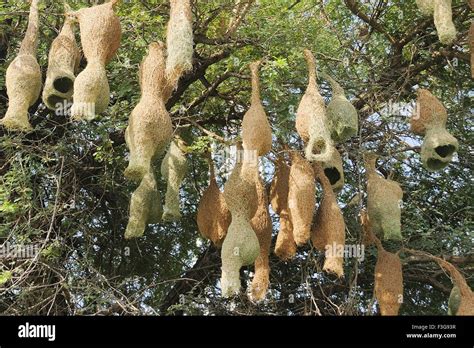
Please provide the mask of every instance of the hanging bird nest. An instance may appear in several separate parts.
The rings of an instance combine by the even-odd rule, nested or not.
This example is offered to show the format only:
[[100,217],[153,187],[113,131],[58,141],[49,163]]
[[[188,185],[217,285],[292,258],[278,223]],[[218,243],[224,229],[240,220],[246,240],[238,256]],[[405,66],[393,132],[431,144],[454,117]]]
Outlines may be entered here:
[[275,253],[281,260],[286,261],[292,259],[296,253],[296,245],[293,236],[293,226],[290,217],[290,213],[288,204],[290,169],[283,156],[278,156],[275,165],[275,174],[270,189],[270,195],[272,208],[279,216],[280,227],[275,246]]
[[64,107],[64,103],[72,99],[75,74],[79,66],[81,55],[79,48],[76,42],[74,31],[74,22],[71,18],[66,17],[63,27],[56,39],[52,43],[48,58],[48,70],[42,97],[44,103],[50,110],[55,110],[59,107]]
[[298,107],[296,118],[296,128],[301,138],[307,145],[305,151],[306,158],[310,161],[316,161],[323,162],[329,160],[334,149],[333,143],[330,134],[329,125],[326,114],[326,109],[324,101],[319,92],[316,80],[316,62],[314,56],[310,50],[305,49],[304,54],[307,62],[309,74],[309,80],[307,89]]
[[339,153],[336,148],[336,150],[331,152],[332,154],[331,158],[327,161],[322,163],[322,167],[326,176],[331,184],[333,190],[336,192],[340,191],[343,187],[345,182],[344,175],[342,159]]
[[167,34],[166,32],[167,43],[166,75],[173,90],[176,86],[180,77],[186,72],[192,70],[193,62],[193,28],[191,6],[190,0],[170,0],[170,18],[167,27]]
[[[227,235],[222,246],[221,259],[222,257],[222,270],[221,285],[223,297],[229,297],[240,293],[240,267],[254,263],[260,252],[260,248],[259,241],[251,225],[250,221],[256,213],[258,208],[258,196],[256,188],[258,177],[258,163],[245,157],[245,151],[242,159],[237,161],[233,171],[224,187],[224,196],[228,207],[232,215],[232,221],[229,227]],[[240,147],[238,151],[242,151]]]
[[330,103],[328,104],[326,113],[328,118],[332,139],[336,142],[343,142],[358,134],[358,115],[357,111],[350,101],[346,98],[344,89],[340,85],[340,84],[327,74],[323,74],[324,78],[329,81],[332,89],[332,98]]
[[171,140],[173,131],[171,119],[166,109],[162,94],[162,89],[164,81],[165,58],[164,57],[164,45],[160,42],[154,42],[149,45],[148,55],[144,59],[140,67],[139,77],[141,89],[141,99],[131,114],[125,136],[126,142],[130,150],[130,159],[129,164],[125,172],[125,176],[130,179],[139,182],[142,178],[150,169],[153,163],[164,151]]
[[456,297],[458,297],[456,293],[459,292],[460,299],[457,310],[453,314],[461,316],[462,315],[470,316],[474,315],[474,293],[467,283],[465,278],[455,266],[449,262],[445,260],[425,252],[405,248],[405,250],[412,254],[426,258],[436,262],[444,270],[449,273],[452,282],[458,290],[453,289],[451,295],[454,297],[449,299],[452,303],[452,309],[456,310]]
[[86,67],[77,77],[74,83],[74,93],[73,97],[74,103],[71,109],[71,115],[73,119],[82,120],[91,120],[97,115],[103,112],[107,107],[109,102],[110,94],[109,86],[106,74],[105,66],[114,56],[120,44],[121,36],[121,28],[119,19],[114,10],[114,6],[119,0],[113,0],[106,3],[88,8],[84,8],[68,14],[70,16],[79,22],[82,48],[88,63]]
[[6,129],[13,131],[29,131],[33,129],[28,118],[28,110],[37,100],[40,94],[42,81],[41,70],[36,58],[36,54],[38,42],[39,14],[38,11],[38,0],[32,0],[31,3],[27,30],[18,54],[8,67],[6,73],[5,81],[8,99],[9,99],[8,108],[4,117],[0,122]]
[[288,200],[290,215],[293,226],[293,236],[295,241],[298,246],[302,246],[309,240],[311,232],[311,228],[316,202],[316,190],[314,172],[309,162],[308,162],[296,152],[292,154],[292,164],[290,170],[290,174]]
[[344,266],[344,256],[343,252],[345,243],[345,222],[340,207],[338,206],[336,198],[329,180],[320,165],[315,165],[314,169],[316,176],[320,182],[323,190],[323,197],[316,213],[314,228],[311,233],[311,238],[313,246],[320,251],[325,251],[325,260],[323,270],[329,273],[333,273],[340,277],[344,276],[343,264]]
[[447,45],[451,44],[455,39],[457,34],[456,29],[452,20],[452,0],[416,0],[416,3],[420,11],[423,15],[428,16],[432,15],[434,19],[434,23],[437,31],[440,42]]
[[443,169],[451,162],[454,155],[457,151],[459,147],[458,141],[446,130],[447,112],[442,103],[433,95],[429,91],[421,88],[418,92],[417,104],[416,109],[411,119],[411,129],[416,134],[425,136],[421,149],[421,157],[424,168],[430,171],[437,171]]
[[164,210],[162,219],[167,222],[176,221],[181,218],[180,205],[180,197],[179,193],[181,184],[188,170],[187,162],[185,154],[186,148],[184,143],[181,139],[177,139],[172,142],[165,157],[161,165],[161,174],[167,184],[167,189],[166,193]]
[[378,251],[377,260],[375,268],[375,282],[374,280],[375,293],[380,309],[381,315],[386,316],[393,316],[398,315],[400,306],[403,301],[403,280],[402,265],[398,254],[391,253],[383,249],[380,243],[378,246]]
[[448,315],[456,315],[459,309],[460,303],[461,305],[461,295],[459,287],[455,285],[452,289],[448,300]]
[[210,179],[208,188],[204,192],[198,207],[197,216],[197,223],[199,231],[203,237],[210,240],[219,248],[221,247],[232,219],[224,197],[217,184],[215,176],[214,164],[209,154]]
[[259,176],[256,188],[258,199],[258,207],[255,215],[251,220],[251,224],[252,228],[255,232],[259,242],[260,248],[260,253],[255,262],[255,268],[254,277],[251,284],[250,297],[252,301],[260,301],[264,300],[266,294],[269,286],[270,268],[269,259],[272,237],[272,223],[269,211],[269,203],[266,190],[261,178]]
[[382,237],[386,240],[390,239],[397,240],[402,240],[401,229],[401,208],[403,192],[398,183],[394,181],[386,179],[378,175],[375,168],[377,155],[371,154],[365,154],[367,178],[368,214],[371,225],[376,235]]
[[242,124],[242,132],[243,146],[245,150],[255,150],[258,156],[262,156],[266,154],[271,150],[272,142],[272,135],[271,128],[263,107],[260,96],[259,67],[261,63],[259,60],[250,64],[250,68],[252,77],[252,89],[251,106],[244,116]]
[[159,223],[161,220],[162,211],[161,198],[153,172],[148,172],[143,178],[139,186],[132,195],[130,206],[130,215],[124,238],[129,239],[143,236],[145,229],[148,224],[152,224]]
[[474,78],[474,22],[471,22],[471,25],[469,31],[468,37],[468,41],[470,49],[470,53],[471,71],[471,77]]

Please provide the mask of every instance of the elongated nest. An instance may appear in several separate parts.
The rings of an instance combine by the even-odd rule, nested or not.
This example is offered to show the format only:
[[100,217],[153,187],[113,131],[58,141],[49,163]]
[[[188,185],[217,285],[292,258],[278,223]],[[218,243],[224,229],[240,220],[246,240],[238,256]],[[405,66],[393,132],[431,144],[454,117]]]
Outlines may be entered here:
[[252,228],[255,232],[259,242],[260,250],[259,255],[255,261],[255,270],[254,277],[251,284],[250,297],[252,301],[261,301],[265,298],[270,282],[270,268],[269,259],[272,237],[272,224],[269,212],[269,203],[266,190],[261,178],[259,177],[256,188],[258,197],[258,207],[255,215],[251,220],[251,224]]
[[198,207],[197,216],[197,223],[199,231],[203,237],[212,241],[217,247],[221,247],[232,219],[231,214],[226,204],[224,196],[217,185],[214,169],[214,164],[210,160],[210,179],[208,188],[204,192]]
[[386,316],[393,316],[398,315],[400,306],[403,302],[403,280],[402,265],[398,255],[386,251],[382,248],[379,248],[375,270],[375,293],[380,309],[381,315]]
[[292,153],[292,164],[290,170],[288,202],[291,220],[293,224],[293,236],[295,241],[298,246],[302,246],[309,240],[311,232],[311,227],[316,201],[316,189],[314,172],[309,162],[307,161],[297,153]]
[[296,244],[293,235],[293,225],[290,217],[290,213],[288,203],[289,188],[290,168],[283,157],[279,156],[277,159],[275,166],[276,168],[274,177],[270,189],[270,196],[272,208],[279,216],[280,225],[275,246],[275,253],[281,260],[286,261],[292,259],[296,253]]
[[167,27],[167,34],[166,32],[167,43],[166,75],[173,89],[175,88],[180,77],[186,72],[192,70],[193,64],[193,36],[191,4],[190,0],[170,0],[170,18]]
[[53,42],[49,54],[47,75],[42,97],[44,103],[49,109],[54,110],[63,105],[68,101],[72,99],[76,71],[78,70],[81,54],[74,35],[74,24],[73,20],[67,17],[60,33]]
[[163,215],[163,221],[169,222],[178,220],[181,218],[180,205],[180,195],[179,193],[181,184],[188,170],[187,160],[184,152],[185,146],[183,142],[179,139],[172,142],[164,159],[161,165],[161,174],[167,184],[167,189],[165,199],[165,203]]
[[143,178],[139,186],[132,195],[130,206],[130,215],[124,238],[128,239],[140,237],[144,234],[145,229],[148,224],[152,224],[160,222],[162,213],[161,197],[157,187],[157,184],[153,173],[149,171]]
[[323,270],[329,273],[335,273],[339,278],[343,276],[344,272],[343,268],[344,262],[345,228],[345,224],[344,219],[329,180],[326,176],[323,169],[320,165],[314,165],[316,176],[322,185],[323,191],[323,197],[316,213],[314,228],[311,233],[311,238],[313,246],[317,249],[325,252],[325,260]]
[[271,128],[261,101],[260,92],[260,86],[258,70],[261,62],[257,61],[250,64],[250,68],[252,76],[252,89],[251,106],[244,116],[242,124],[242,133],[243,145],[245,150],[255,150],[260,157],[266,154],[271,150],[272,142],[272,135]]
[[428,129],[435,128],[445,128],[447,120],[447,111],[443,104],[429,91],[425,89],[419,89],[417,92],[417,104],[411,119],[411,129],[413,133],[420,135],[425,135]]
[[448,45],[452,43],[456,37],[456,29],[452,20],[452,0],[416,0],[416,3],[421,13],[426,16],[433,15],[434,22],[438,35],[440,42],[444,44]]
[[163,79],[165,66],[164,49],[162,42],[154,42],[149,45],[148,55],[144,58],[140,68],[140,73],[141,99],[131,114],[125,136],[126,142],[130,150],[130,159],[129,164],[125,172],[125,176],[131,180],[138,181],[145,175],[154,162],[164,151],[168,145],[172,137],[173,129],[171,119],[167,110],[165,104],[162,94]]
[[33,130],[28,118],[28,110],[37,100],[40,94],[42,81],[41,70],[36,58],[38,39],[39,16],[38,11],[38,0],[33,0],[31,3],[27,30],[24,38],[22,41],[19,52],[15,59],[9,65],[6,72],[5,83],[9,102],[7,112],[0,122],[6,129],[13,131],[21,131],[25,132]]
[[367,200],[368,209],[368,213],[371,225],[376,235],[380,236],[387,240],[389,239],[398,240],[402,240],[401,229],[401,207],[403,195],[403,191],[397,182],[383,178],[376,173],[375,168],[376,157],[372,155],[367,155],[366,159],[367,167],[366,166],[368,180],[367,185],[368,196]]

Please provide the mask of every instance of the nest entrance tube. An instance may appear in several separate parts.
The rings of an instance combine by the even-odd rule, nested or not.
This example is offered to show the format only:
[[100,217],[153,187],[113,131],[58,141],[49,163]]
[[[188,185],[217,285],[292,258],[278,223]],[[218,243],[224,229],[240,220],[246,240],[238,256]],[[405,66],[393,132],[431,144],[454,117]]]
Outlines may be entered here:
[[42,97],[44,103],[49,109],[54,110],[60,107],[64,107],[64,103],[72,99],[75,74],[78,68],[80,59],[80,52],[75,39],[74,30],[74,21],[67,16],[59,36],[52,43],[48,58],[48,70]]
[[76,78],[74,84],[73,105],[71,109],[71,115],[73,119],[80,120],[91,120],[106,109],[109,103],[110,93],[105,67],[107,63],[111,61],[120,45],[121,35],[121,31],[120,20],[114,11],[114,7],[118,0],[113,0],[106,3],[88,8],[84,8],[68,14],[79,22],[82,46],[85,57],[87,60],[87,66]]
[[418,92],[417,104],[416,109],[411,119],[411,128],[414,133],[425,136],[421,147],[421,156],[423,167],[429,171],[437,171],[446,167],[452,160],[459,147],[458,140],[446,130],[447,112],[442,103],[432,94],[427,90],[421,88]]
[[42,81],[41,70],[36,58],[38,39],[39,18],[38,7],[38,0],[32,0],[31,2],[27,29],[18,54],[8,67],[6,73],[5,82],[9,104],[5,115],[0,121],[5,128],[12,131],[20,131],[27,132],[33,130],[28,118],[28,110],[37,100],[40,94]]
[[327,161],[322,163],[322,167],[324,171],[325,175],[328,179],[331,185],[333,190],[336,192],[342,189],[345,181],[343,167],[342,158],[336,148],[331,153],[331,158]]

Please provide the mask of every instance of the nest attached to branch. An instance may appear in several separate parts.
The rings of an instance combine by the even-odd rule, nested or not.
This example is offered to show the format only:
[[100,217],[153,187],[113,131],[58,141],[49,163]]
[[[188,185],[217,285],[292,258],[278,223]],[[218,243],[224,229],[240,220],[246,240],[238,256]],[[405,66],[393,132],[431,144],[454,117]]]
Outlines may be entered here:
[[340,208],[338,204],[330,182],[320,165],[314,165],[316,176],[320,182],[323,189],[323,197],[316,213],[314,228],[311,234],[312,243],[315,248],[321,251],[325,251],[325,260],[323,270],[329,273],[333,273],[340,277],[344,276],[344,268],[343,270],[344,261],[345,229],[345,222]]
[[279,216],[280,225],[275,247],[275,253],[281,260],[286,261],[292,259],[296,253],[296,244],[293,235],[293,226],[291,221],[289,208],[288,204],[290,169],[283,156],[278,156],[275,165],[275,174],[270,189],[270,196],[272,208]]
[[332,153],[331,158],[327,161],[321,164],[325,174],[331,184],[333,190],[336,192],[340,191],[343,188],[345,180],[344,175],[342,159],[336,148]]
[[383,249],[380,243],[378,246],[378,251],[377,260],[375,268],[375,280],[374,284],[376,297],[380,308],[381,315],[386,316],[388,315],[393,316],[398,315],[399,309],[403,301],[403,280],[402,265],[398,254],[391,253]]
[[164,82],[164,71],[165,67],[164,48],[162,42],[154,42],[149,45],[148,55],[144,59],[140,67],[140,72],[139,76],[141,89],[141,98],[139,102],[132,112],[130,117],[128,126],[125,133],[126,142],[130,150],[130,159],[129,164],[125,172],[125,176],[130,179],[136,181],[140,181],[145,174],[149,171],[153,163],[164,151],[171,140],[173,131],[171,119],[166,109],[165,103],[162,94],[162,90]]
[[125,234],[125,239],[128,239],[140,237],[144,234],[145,229],[148,224],[152,224],[159,223],[161,220],[162,211],[161,198],[157,185],[154,173],[149,171],[143,178],[139,186],[132,195],[130,206],[130,215]]
[[441,43],[448,45],[452,43],[456,37],[457,34],[456,29],[452,20],[452,0],[416,0],[416,3],[420,11],[424,15],[428,16],[432,15],[433,17],[435,26],[437,30],[438,36]]
[[[450,298],[451,304],[449,307],[452,315],[457,315],[461,316],[463,315],[470,316],[474,315],[474,293],[468,285],[466,280],[459,270],[451,263],[445,260],[425,252],[409,249],[404,249],[412,254],[424,257],[436,262],[444,270],[449,273],[451,280],[454,285]],[[459,300],[456,299],[457,296]]]
[[172,89],[176,88],[179,78],[186,72],[192,70],[193,64],[193,29],[191,5],[190,0],[170,0],[170,18],[167,27],[167,34],[166,32],[167,43],[166,75]]
[[66,15],[66,17],[63,27],[60,33],[53,42],[51,46],[48,58],[48,66],[47,75],[43,91],[42,98],[45,105],[52,110],[56,110],[58,106],[72,99],[76,71],[78,70],[81,54],[75,38],[74,29],[74,21]]
[[31,131],[32,127],[28,118],[28,110],[38,99],[41,91],[42,79],[41,70],[36,58],[36,54],[38,42],[38,35],[39,21],[38,4],[39,0],[32,0],[31,3],[27,30],[24,38],[21,44],[19,52],[15,59],[9,65],[6,72],[5,83],[9,102],[7,111],[4,117],[0,122],[6,129],[13,131]]
[[250,68],[252,77],[252,89],[251,106],[244,116],[242,124],[242,132],[243,146],[245,150],[253,150],[257,151],[258,156],[262,156],[266,154],[271,150],[272,142],[272,135],[271,128],[261,101],[260,92],[259,72],[260,61],[257,61],[250,64]]
[[77,77],[74,83],[74,93],[73,97],[74,103],[71,109],[71,114],[73,119],[83,120],[91,120],[97,115],[103,112],[108,107],[110,93],[109,86],[106,74],[105,66],[114,56],[120,45],[121,35],[121,27],[119,19],[114,10],[114,6],[119,0],[113,0],[106,3],[88,8],[84,8],[68,14],[79,22],[82,48],[88,63],[86,67]]
[[416,109],[411,119],[411,129],[416,134],[425,136],[421,149],[421,157],[424,168],[430,171],[437,171],[443,169],[451,162],[454,155],[458,150],[459,146],[457,139],[452,136],[446,129],[447,116],[447,112],[443,104],[432,94],[427,90],[421,88],[418,92],[417,104]]
[[323,77],[329,81],[332,89],[332,97],[331,101],[328,105],[326,110],[332,139],[336,142],[343,142],[358,134],[358,115],[357,111],[350,101],[346,98],[344,90],[337,81],[327,74],[323,74]]
[[250,297],[252,301],[260,301],[264,300],[266,294],[270,283],[270,268],[269,259],[272,237],[272,223],[269,211],[269,203],[266,190],[261,178],[259,177],[257,181],[257,185],[256,187],[258,199],[258,207],[255,215],[251,220],[251,225],[259,241],[260,249],[260,253],[255,262],[255,268],[254,277],[251,284]]
[[365,155],[367,176],[368,213],[371,225],[376,235],[382,237],[386,240],[390,239],[397,240],[402,240],[401,229],[401,208],[403,192],[399,184],[395,181],[386,179],[377,174],[375,168],[377,155],[371,154]]
[[293,234],[294,240],[298,246],[302,246],[309,240],[311,233],[311,228],[316,202],[316,189],[314,172],[311,164],[297,153],[292,153],[292,164],[290,170],[288,201],[291,219],[293,226]]
[[461,305],[461,295],[459,287],[455,285],[452,289],[448,300],[448,315],[456,315],[459,309],[460,303]]
[[216,247],[220,248],[225,238],[232,219],[231,214],[228,208],[224,197],[217,184],[215,176],[214,164],[209,157],[210,177],[209,186],[204,192],[198,207],[197,216],[197,223],[199,231],[204,238],[211,240]]
[[181,218],[180,205],[180,195],[179,193],[181,184],[188,170],[187,160],[184,152],[185,150],[185,145],[181,139],[177,139],[172,141],[167,153],[162,162],[161,167],[161,173],[167,185],[164,210],[162,219],[167,222],[176,221]]
[[331,152],[334,148],[330,133],[328,120],[326,114],[326,108],[324,100],[320,94],[316,80],[316,61],[311,51],[305,48],[304,53],[308,68],[309,74],[309,79],[307,88],[298,107],[296,118],[296,129],[302,139],[306,144],[305,155],[309,161],[316,161],[323,162],[329,160],[331,156]]
[[255,158],[246,158],[245,153],[242,159],[238,159],[233,171],[224,187],[224,196],[228,207],[232,215],[232,221],[229,227],[227,235],[222,246],[221,256],[222,262],[222,268],[221,285],[223,297],[228,297],[236,295],[240,292],[240,267],[254,263],[260,253],[260,244],[255,232],[252,227],[251,220],[255,215],[258,209],[258,196],[257,192],[258,170],[258,163],[254,163]]

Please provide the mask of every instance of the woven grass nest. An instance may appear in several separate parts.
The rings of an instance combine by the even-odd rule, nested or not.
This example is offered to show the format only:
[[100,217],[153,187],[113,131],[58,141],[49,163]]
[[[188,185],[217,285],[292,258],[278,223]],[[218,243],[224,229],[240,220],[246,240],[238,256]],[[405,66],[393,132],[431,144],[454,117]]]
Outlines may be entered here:
[[398,254],[391,253],[383,249],[380,243],[378,246],[378,251],[377,260],[375,268],[375,282],[374,280],[375,293],[380,309],[381,315],[386,316],[388,315],[393,316],[398,315],[399,309],[403,301],[403,280],[402,265]]
[[406,249],[410,253],[421,256],[436,262],[442,269],[448,273],[454,285],[448,303],[449,307],[448,309],[451,315],[468,316],[474,315],[474,293],[461,273],[453,264],[445,260],[422,251]]
[[420,11],[424,15],[428,16],[432,15],[434,20],[435,27],[436,27],[439,39],[441,43],[448,45],[452,43],[456,37],[456,29],[452,20],[452,0],[416,0],[416,3]]
[[416,134],[425,136],[421,149],[421,156],[423,167],[429,171],[437,171],[443,169],[451,162],[454,155],[458,150],[459,146],[457,139],[452,136],[446,129],[447,116],[447,112],[444,106],[435,96],[425,89],[420,89],[418,93],[416,109],[411,119],[411,129]]
[[343,142],[358,134],[358,115],[357,111],[350,101],[346,98],[344,89],[340,85],[340,84],[327,74],[321,75],[330,83],[332,90],[332,98],[327,107],[327,115],[332,139],[336,142]]
[[210,179],[208,188],[204,191],[198,207],[197,216],[197,223],[199,231],[204,238],[211,240],[214,245],[219,248],[221,247],[232,219],[231,214],[228,208],[224,197],[217,184],[215,175],[214,164],[209,156]]
[[321,184],[323,191],[323,197],[316,213],[314,227],[311,233],[311,240],[314,247],[321,251],[325,251],[325,260],[323,270],[329,273],[333,273],[340,277],[344,276],[343,264],[344,266],[344,257],[337,253],[344,248],[345,242],[345,222],[340,208],[338,204],[330,182],[324,172],[323,168],[319,165],[315,165],[314,170],[317,178]]
[[180,197],[179,193],[181,184],[188,170],[187,162],[185,154],[186,148],[184,143],[181,139],[177,139],[172,141],[167,153],[162,162],[161,167],[161,172],[162,176],[167,183],[167,187],[165,199],[165,203],[162,220],[168,222],[176,221],[181,218],[180,205]]
[[128,239],[140,237],[144,234],[145,229],[148,224],[160,223],[162,213],[161,196],[158,189],[154,173],[150,171],[143,178],[140,184],[132,195],[130,206],[130,213],[128,225],[126,226],[125,239]]
[[38,4],[39,0],[31,0],[27,31],[22,42],[18,54],[8,67],[6,73],[5,81],[8,99],[9,100],[7,112],[0,122],[6,129],[13,131],[21,131],[25,132],[33,130],[28,118],[28,110],[38,99],[41,91],[42,79],[41,70],[36,58],[36,54],[38,43],[38,35],[39,21]]
[[297,153],[295,152],[291,154],[292,164],[290,170],[288,201],[291,219],[293,226],[293,236],[297,246],[301,246],[307,243],[310,237],[311,232],[311,228],[316,202],[316,189],[314,172],[311,164]]
[[258,156],[262,156],[266,154],[271,150],[272,142],[272,137],[271,128],[261,101],[260,92],[260,86],[258,70],[261,63],[259,60],[250,64],[250,68],[252,77],[252,87],[251,106],[244,116],[242,124],[242,132],[243,146],[245,150],[256,150]]
[[173,90],[175,88],[180,77],[186,72],[192,70],[193,56],[193,28],[191,6],[190,0],[170,0],[170,18],[167,27],[167,34],[166,32],[167,43],[166,76]]
[[58,104],[62,105],[66,102],[72,99],[74,82],[76,77],[75,75],[79,66],[81,54],[75,38],[74,29],[75,22],[67,15],[62,30],[52,43],[48,58],[48,67],[47,74],[42,96],[43,103],[51,110],[57,110]]
[[316,79],[316,61],[311,51],[305,48],[304,55],[307,63],[309,74],[309,79],[307,88],[298,107],[296,117],[296,129],[302,139],[306,144],[305,155],[309,161],[317,161],[321,162],[328,161],[331,157],[332,152],[334,148],[330,133],[329,124],[326,114],[326,108],[324,100],[320,94]]
[[264,300],[266,294],[270,283],[270,268],[269,259],[272,237],[272,223],[269,211],[269,202],[266,190],[261,178],[258,177],[256,188],[258,199],[258,207],[256,212],[250,222],[253,230],[254,230],[259,242],[260,250],[259,255],[255,261],[255,270],[250,289],[250,299],[253,301],[260,301]]
[[227,235],[222,246],[221,256],[222,260],[222,266],[221,287],[223,297],[228,297],[236,295],[240,292],[240,267],[254,263],[260,253],[260,246],[258,238],[252,227],[251,220],[255,215],[258,209],[258,196],[257,192],[258,170],[258,163],[255,163],[244,155],[241,161],[237,161],[233,171],[225,185],[224,190],[224,196],[228,207],[232,215],[232,221],[229,227]]
[[365,154],[367,177],[368,213],[371,225],[376,235],[381,237],[386,240],[390,239],[395,240],[402,240],[401,229],[401,204],[403,196],[403,192],[398,183],[392,180],[385,179],[377,174],[375,168],[377,155],[371,154]]
[[286,261],[292,259],[296,253],[296,244],[293,235],[293,225],[291,220],[288,202],[289,190],[290,168],[281,154],[277,159],[275,165],[275,174],[270,187],[270,196],[272,208],[279,216],[280,225],[274,252],[281,260]]
[[154,42],[149,45],[148,54],[144,59],[140,67],[140,71],[139,75],[141,90],[141,98],[139,102],[132,112],[130,117],[128,126],[125,133],[126,142],[130,150],[130,159],[129,164],[125,172],[125,176],[130,179],[139,182],[150,169],[153,163],[164,151],[171,140],[173,131],[171,119],[166,108],[164,99],[162,93],[162,89],[165,82],[164,72],[165,68],[164,47],[163,43],[159,42]]
[[114,56],[120,45],[121,35],[121,31],[120,20],[114,11],[114,7],[119,0],[113,0],[106,3],[88,8],[84,8],[68,14],[79,22],[82,48],[88,63],[86,67],[77,77],[74,83],[74,92],[73,99],[74,103],[71,109],[71,115],[73,119],[82,120],[91,120],[104,111],[108,107],[110,93],[105,66]]

